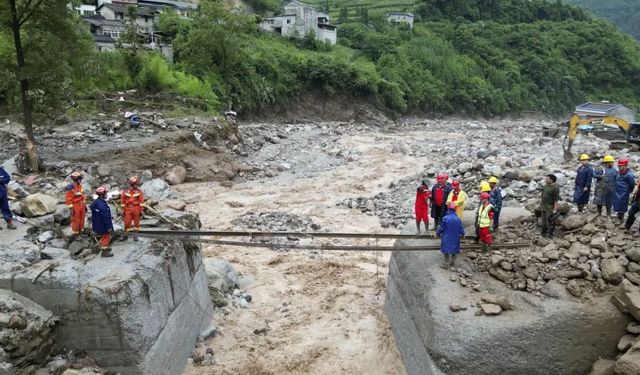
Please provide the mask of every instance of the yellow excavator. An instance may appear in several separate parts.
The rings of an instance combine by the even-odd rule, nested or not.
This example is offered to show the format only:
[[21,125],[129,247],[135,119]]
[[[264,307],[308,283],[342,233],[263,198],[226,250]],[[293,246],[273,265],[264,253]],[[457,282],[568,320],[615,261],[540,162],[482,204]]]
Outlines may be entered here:
[[571,148],[577,135],[579,129],[592,132],[612,133],[619,138],[623,137],[627,143],[640,144],[640,123],[631,123],[619,117],[613,116],[597,116],[581,115],[574,113],[569,121],[560,124],[567,127],[567,130],[563,144],[564,157],[568,160],[572,158]]

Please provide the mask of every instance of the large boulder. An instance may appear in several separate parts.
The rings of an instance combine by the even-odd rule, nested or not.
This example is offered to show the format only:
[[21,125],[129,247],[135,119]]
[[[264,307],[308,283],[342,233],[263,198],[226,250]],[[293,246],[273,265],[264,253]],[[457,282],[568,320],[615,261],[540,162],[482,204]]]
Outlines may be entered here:
[[640,374],[640,340],[630,349],[622,356],[616,361],[615,366],[615,375],[636,375]]
[[44,215],[55,212],[57,207],[58,200],[51,196],[45,194],[39,193],[27,196],[23,201],[22,208],[23,214],[28,217],[36,217]]
[[[601,357],[615,357],[618,340],[624,335],[629,318],[613,308],[608,297],[594,296],[592,300],[583,302],[569,295],[564,288],[559,288],[557,298],[540,299],[524,292],[509,290],[503,284],[484,273],[474,273],[472,278],[490,293],[504,296],[514,304],[513,309],[496,316],[476,316],[476,310],[472,308],[452,314],[448,307],[453,304],[474,306],[481,301],[479,295],[468,288],[451,286],[450,273],[440,268],[441,254],[433,252],[394,252],[391,258],[387,290],[386,311],[408,374],[445,374],[468,375],[501,374],[556,375],[582,375],[588,373],[593,363]],[[403,245],[436,244],[427,240],[397,242]],[[459,266],[468,272],[473,272],[471,265],[461,258]]]
[[170,169],[165,175],[165,180],[171,185],[175,185],[182,184],[185,180],[187,175],[187,171],[185,167],[178,165]]
[[568,230],[572,230],[580,228],[586,225],[588,220],[585,216],[581,215],[572,215],[574,216],[569,216],[564,219],[563,219],[561,224],[563,229]]
[[615,361],[611,360],[604,359],[600,359],[594,363],[591,370],[588,375],[613,375],[614,373]]
[[621,283],[625,274],[625,269],[614,257],[609,259],[602,259],[601,266],[602,276],[608,283],[616,285]]
[[229,262],[223,259],[204,258],[203,262],[209,282],[209,290],[214,289],[225,293],[232,292],[238,285],[238,276],[236,272]]
[[164,180],[160,179],[154,179],[144,183],[141,187],[146,199],[157,202],[166,199],[170,198],[173,194],[170,189],[168,184]]

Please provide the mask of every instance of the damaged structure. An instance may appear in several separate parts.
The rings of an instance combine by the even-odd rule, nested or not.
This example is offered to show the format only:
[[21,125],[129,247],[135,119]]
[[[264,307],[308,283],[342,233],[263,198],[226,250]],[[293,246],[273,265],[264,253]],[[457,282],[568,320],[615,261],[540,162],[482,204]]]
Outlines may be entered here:
[[270,17],[263,19],[260,23],[260,28],[265,31],[275,33],[282,36],[299,38],[303,38],[308,35],[313,35],[316,40],[329,43],[335,45],[337,41],[337,30],[336,26],[330,24],[330,18],[329,14],[319,11],[312,7],[297,1],[292,1],[284,6],[284,13],[278,16]]
[[[45,246],[31,239],[25,225],[19,231],[0,231],[0,295],[10,295],[22,303],[36,306],[44,332],[52,332],[51,338],[43,334],[37,341],[59,352],[76,349],[86,352],[100,367],[124,374],[181,374],[201,332],[211,324],[213,309],[199,243],[189,241],[141,240],[135,244],[127,241],[112,244],[114,257],[109,259],[90,255],[80,258],[76,254],[90,252],[83,246],[63,246],[64,241],[48,238]],[[168,209],[161,213],[191,229],[199,229],[199,221],[197,215]],[[51,220],[39,218],[39,223],[56,222],[56,214],[51,213]],[[22,363],[20,358],[8,358],[12,365],[18,366]],[[36,348],[33,355],[42,356],[42,350]],[[43,358],[29,358],[25,359],[36,363]]]

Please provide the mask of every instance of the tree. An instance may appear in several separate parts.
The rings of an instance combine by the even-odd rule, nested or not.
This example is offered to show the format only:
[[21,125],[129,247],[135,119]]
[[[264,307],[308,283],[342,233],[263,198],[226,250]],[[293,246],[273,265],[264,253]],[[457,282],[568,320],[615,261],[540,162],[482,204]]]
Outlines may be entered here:
[[80,30],[72,13],[68,6],[68,0],[1,0],[0,5],[0,32],[11,35],[15,57],[15,65],[8,67],[13,73],[15,92],[19,93],[26,141],[26,152],[30,168],[36,173],[39,169],[33,125],[34,104],[35,94],[40,92],[41,98],[35,103],[44,102],[52,103],[59,97],[63,97],[68,90],[68,79],[72,71],[69,66],[71,60],[78,59],[71,64],[80,64],[85,56],[82,52],[86,46],[80,38]]
[[369,19],[368,10],[367,8],[361,7],[360,10],[360,20],[363,24],[367,24],[369,23]]
[[348,22],[349,12],[348,13],[348,9],[345,5],[345,7],[342,7],[340,10],[338,21],[339,24],[343,24],[347,22]]
[[330,13],[330,9],[329,0],[326,0],[325,2],[324,11],[328,14]]

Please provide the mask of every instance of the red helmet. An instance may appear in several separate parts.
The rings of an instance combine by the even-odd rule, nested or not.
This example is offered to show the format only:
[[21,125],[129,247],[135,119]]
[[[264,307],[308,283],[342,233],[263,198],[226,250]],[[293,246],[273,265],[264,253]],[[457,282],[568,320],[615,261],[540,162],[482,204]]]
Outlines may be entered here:
[[131,176],[128,180],[129,184],[134,185],[136,185],[140,183],[140,178],[137,176]]
[[82,180],[83,176],[82,175],[80,172],[72,172],[70,176],[70,178],[74,181]]
[[442,174],[445,181],[446,181],[450,178],[449,177],[448,173],[444,172]]
[[452,183],[452,187],[458,189],[456,188],[460,188],[460,182],[458,180],[454,180]]
[[442,173],[440,174],[438,174],[436,178],[436,181],[446,181],[445,175]]
[[618,166],[628,166],[629,162],[629,159],[625,159],[627,158],[623,159],[620,159],[618,162]]
[[480,198],[481,200],[490,199],[490,194],[485,192],[484,192],[480,194]]
[[98,195],[106,195],[107,193],[107,188],[103,186],[101,186],[97,188],[95,192],[97,196]]

